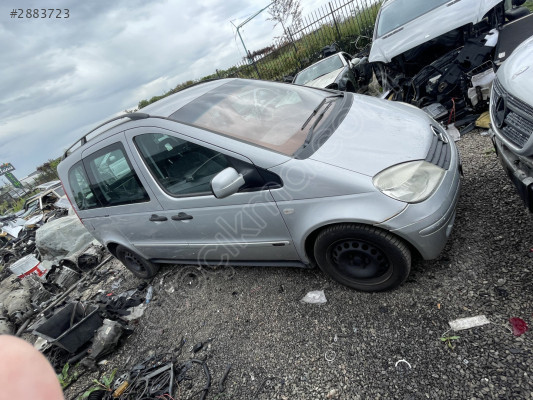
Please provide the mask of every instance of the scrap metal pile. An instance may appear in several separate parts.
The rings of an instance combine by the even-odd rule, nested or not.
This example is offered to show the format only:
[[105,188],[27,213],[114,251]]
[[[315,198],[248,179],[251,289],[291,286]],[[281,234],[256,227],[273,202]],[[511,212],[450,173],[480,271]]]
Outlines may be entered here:
[[220,377],[215,383],[207,362],[209,355],[205,354],[202,359],[197,357],[199,343],[191,349],[189,358],[182,353],[186,341],[182,338],[175,348],[165,353],[153,355],[135,362],[132,366],[119,371],[115,369],[109,377],[104,377],[98,385],[93,385],[85,388],[74,397],[84,394],[90,399],[97,400],[108,400],[112,399],[129,400],[191,398],[206,399],[209,393],[219,396],[225,392],[225,385],[231,370],[231,364],[227,365]]

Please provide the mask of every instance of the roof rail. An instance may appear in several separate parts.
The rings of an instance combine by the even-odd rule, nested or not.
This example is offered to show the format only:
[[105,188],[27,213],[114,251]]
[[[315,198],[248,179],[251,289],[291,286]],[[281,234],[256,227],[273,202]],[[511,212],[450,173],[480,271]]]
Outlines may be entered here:
[[67,158],[69,151],[70,150],[80,142],[82,146],[87,143],[87,136],[98,129],[114,121],[125,118],[128,118],[132,120],[136,120],[145,119],[150,117],[150,115],[146,113],[135,112],[131,113],[127,113],[110,119],[99,125],[84,135],[72,145],[66,149],[63,155],[63,160]]

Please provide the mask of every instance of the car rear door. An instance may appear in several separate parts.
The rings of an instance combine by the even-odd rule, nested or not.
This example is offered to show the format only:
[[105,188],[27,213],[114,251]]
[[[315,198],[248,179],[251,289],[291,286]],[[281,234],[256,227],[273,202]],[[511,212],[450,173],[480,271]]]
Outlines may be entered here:
[[163,258],[177,258],[188,249],[188,243],[183,233],[178,231],[173,224],[168,222],[171,212],[165,212],[142,173],[131,160],[130,148],[123,145],[124,133],[120,133],[98,143],[82,153],[82,162],[72,167],[69,176],[71,187],[77,186],[72,180],[83,181],[83,172],[89,183],[93,199],[84,202],[77,199],[78,194],[74,193],[79,208],[84,207],[84,222],[101,241],[123,243],[125,238],[132,248],[148,259]]
[[[157,195],[163,208],[179,232],[189,240],[188,260],[195,262],[223,263],[229,260],[248,261],[299,260],[292,239],[265,181],[269,179],[272,185],[280,184],[272,176],[265,178],[266,171],[260,172],[248,158],[230,151],[166,129],[152,127],[148,128],[136,128],[125,131],[128,142],[140,167],[152,176],[152,189]],[[219,172],[231,166],[244,175],[246,185],[240,192],[223,199],[217,199],[211,192],[210,181]]]

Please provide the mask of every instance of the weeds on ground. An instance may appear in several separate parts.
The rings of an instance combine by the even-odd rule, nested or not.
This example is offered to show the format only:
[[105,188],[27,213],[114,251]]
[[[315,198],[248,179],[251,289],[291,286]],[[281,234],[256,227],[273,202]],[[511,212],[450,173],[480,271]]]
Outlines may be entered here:
[[57,375],[59,381],[62,389],[65,389],[78,379],[80,375],[78,370],[77,369],[77,365],[72,369],[72,373],[68,373],[70,368],[69,363],[66,363],[63,368],[60,374]]
[[91,387],[80,396],[79,399],[84,399],[88,398],[91,393],[98,390],[105,390],[109,392],[114,391],[111,387],[115,377],[117,370],[118,369],[114,369],[109,376],[103,375],[100,380],[94,379],[93,382],[95,385]]
[[452,341],[457,340],[461,337],[459,336],[443,336],[439,339],[443,342],[445,342],[448,347],[453,350],[455,347],[452,342]]

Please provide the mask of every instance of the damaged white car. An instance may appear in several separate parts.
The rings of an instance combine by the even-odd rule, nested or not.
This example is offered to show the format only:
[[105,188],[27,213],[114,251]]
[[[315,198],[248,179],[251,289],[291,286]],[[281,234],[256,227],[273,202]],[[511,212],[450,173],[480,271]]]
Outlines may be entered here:
[[[494,77],[492,65],[519,44],[508,39],[524,35],[529,38],[533,25],[533,20],[527,9],[521,6],[525,0],[385,0],[377,17],[369,60],[372,64],[378,80],[390,99],[408,102],[419,107],[440,104],[432,116],[438,119],[448,117],[452,111],[454,118],[486,108],[490,92],[490,83]],[[513,24],[512,29],[505,26]]]

